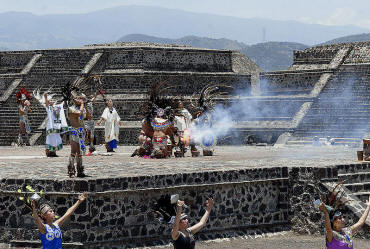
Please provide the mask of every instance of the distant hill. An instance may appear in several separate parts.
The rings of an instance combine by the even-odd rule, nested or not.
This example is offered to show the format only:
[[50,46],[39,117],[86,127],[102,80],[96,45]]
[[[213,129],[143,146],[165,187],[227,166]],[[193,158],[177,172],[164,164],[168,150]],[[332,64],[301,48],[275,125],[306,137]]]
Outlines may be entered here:
[[369,33],[370,29],[363,28],[351,25],[343,26],[332,26],[304,23],[296,21],[285,21],[257,18],[241,18],[204,13],[200,13],[149,6],[135,6],[131,5],[111,8],[83,14],[60,14],[40,15],[24,12],[10,12],[0,13],[0,46],[13,50],[78,47],[86,44],[101,43],[107,43],[115,41],[121,36],[134,33],[146,34],[158,37],[166,37],[174,39],[191,35],[202,37],[208,37],[216,39],[225,38],[232,40],[237,40],[246,44],[255,44],[261,42],[264,30],[267,41],[293,42],[311,45],[316,44],[339,37],[361,33]]
[[363,42],[370,41],[370,33],[362,33],[364,34],[360,34],[354,35],[346,36],[334,39],[321,44],[318,45],[326,45],[340,43],[357,42]]
[[203,37],[192,36],[188,36],[178,39],[159,38],[159,37],[150,36],[139,34],[132,34],[121,37],[118,41],[121,42],[149,42],[169,44],[185,45],[202,48],[217,49],[236,50],[240,51],[252,60],[262,69],[266,71],[281,70],[288,68],[293,63],[293,50],[302,50],[309,47],[300,43],[282,42],[269,42],[252,45],[247,45],[241,42],[231,40],[223,38],[221,39],[215,39]]

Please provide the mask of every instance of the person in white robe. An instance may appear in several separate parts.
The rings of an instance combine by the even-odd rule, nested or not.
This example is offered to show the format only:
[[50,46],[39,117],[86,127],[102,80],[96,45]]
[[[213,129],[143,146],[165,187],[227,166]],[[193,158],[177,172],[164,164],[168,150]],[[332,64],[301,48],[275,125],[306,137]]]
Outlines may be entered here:
[[117,148],[117,143],[119,140],[119,123],[121,119],[120,118],[116,110],[113,106],[113,102],[111,98],[107,102],[107,106],[104,111],[100,119],[97,123],[97,125],[100,125],[104,120],[105,124],[105,140],[106,144],[107,152],[115,152],[114,149]]
[[47,93],[44,93],[45,107],[47,112],[46,133],[46,144],[45,142],[46,155],[49,157],[56,157],[56,151],[63,148],[63,143],[61,138],[61,134],[68,131],[68,127],[63,107],[64,103],[56,104],[52,98],[47,96]]

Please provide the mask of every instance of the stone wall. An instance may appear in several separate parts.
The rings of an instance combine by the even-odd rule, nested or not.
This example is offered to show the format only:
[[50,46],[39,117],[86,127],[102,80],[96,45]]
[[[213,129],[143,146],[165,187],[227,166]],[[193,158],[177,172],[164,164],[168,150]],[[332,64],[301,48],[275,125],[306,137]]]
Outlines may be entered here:
[[[323,168],[315,168],[309,167],[293,168],[289,173],[290,184],[289,189],[292,219],[291,219],[293,231],[299,234],[307,234],[324,236],[325,232],[325,227],[324,223],[325,219],[323,213],[317,208],[313,207],[313,202],[322,196],[327,195],[329,191],[325,184],[335,185],[338,181],[338,169],[345,168],[362,168],[362,166],[366,167],[366,164],[354,164],[352,165],[341,165]],[[358,208],[352,208],[357,205],[357,203],[348,202],[342,210],[346,221],[346,227],[355,224],[363,213],[353,212]],[[361,230],[354,237],[370,239],[370,227],[365,224]]]
[[0,77],[0,92],[2,92],[2,93],[6,91],[13,81],[14,80],[13,78],[5,77]]
[[287,185],[288,168],[264,168],[233,171],[207,172],[186,174],[133,177],[119,179],[71,180],[62,181],[21,179],[3,179],[2,183],[0,218],[0,241],[21,240],[38,240],[39,236],[32,219],[30,211],[16,198],[16,190],[29,184],[38,190],[44,189],[45,199],[54,206],[57,214],[62,215],[76,200],[76,192],[89,191],[90,195],[87,199],[75,212],[63,228],[63,242],[80,242],[86,245],[100,243],[106,244],[117,243],[149,244],[160,241],[169,241],[171,226],[159,222],[151,208],[155,200],[166,194],[178,193],[190,208],[186,212],[191,216],[190,223],[194,224],[200,219],[204,211],[204,201],[212,195],[216,203],[206,227],[199,236],[203,238],[213,238],[226,236],[228,231],[232,230],[269,231],[280,230],[288,224]]
[[[356,45],[358,46],[354,46],[351,52],[344,62],[346,64],[355,64],[370,63],[370,47],[368,46],[362,46]],[[370,45],[370,42],[369,43]]]
[[267,95],[271,96],[278,95],[285,95],[308,94],[312,90],[316,82],[319,80],[321,73],[316,72],[308,73],[290,73],[280,73],[279,74],[273,73],[265,73],[261,75],[260,84],[261,91],[261,95]]
[[[175,174],[105,179],[79,180],[61,180],[2,179],[0,197],[0,242],[27,240],[32,241],[40,239],[30,212],[17,197],[17,189],[30,185],[39,190],[43,190],[45,194],[44,200],[54,205],[57,214],[61,215],[76,201],[78,192],[89,191],[89,197],[75,212],[63,227],[63,240],[67,243],[81,243],[85,246],[110,246],[116,244],[147,245],[169,243],[171,226],[160,222],[151,208],[156,200],[164,195],[178,193],[190,207],[186,211],[191,218],[189,223],[193,224],[199,220],[204,211],[204,201],[211,196],[216,202],[206,227],[197,235],[197,239],[206,239],[290,229],[300,234],[324,234],[324,219],[321,211],[313,207],[313,201],[319,198],[321,194],[328,192],[323,183],[331,181],[336,182],[338,178],[338,171],[336,166],[319,168],[307,167],[276,167],[223,171]],[[350,224],[358,221],[358,214],[353,213],[350,209],[345,209],[345,215]],[[356,237],[369,238],[369,227],[365,225]]]
[[13,73],[20,73],[23,68],[30,60],[33,57],[34,53],[30,52],[0,52],[0,74]]
[[294,51],[294,60],[293,64],[328,64],[336,54],[338,51],[340,49],[336,46],[331,46],[325,47],[315,47],[306,49],[302,51]]

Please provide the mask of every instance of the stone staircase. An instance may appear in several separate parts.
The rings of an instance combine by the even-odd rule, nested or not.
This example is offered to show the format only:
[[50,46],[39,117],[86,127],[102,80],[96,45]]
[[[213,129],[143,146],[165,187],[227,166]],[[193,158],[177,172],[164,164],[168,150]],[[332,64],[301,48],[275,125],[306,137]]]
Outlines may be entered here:
[[306,115],[303,121],[295,131],[293,135],[303,140],[311,140],[315,136],[321,137],[350,138],[354,138],[361,139],[366,132],[368,132],[370,121],[369,115],[370,113],[369,105],[370,95],[370,87],[368,87],[370,80],[370,73],[354,73],[340,72],[335,74],[333,78],[328,83],[320,95],[313,103],[309,111]]
[[370,163],[360,163],[362,164],[341,165],[337,166],[338,172],[338,181],[344,181],[344,186],[353,193],[353,195],[357,197],[365,203],[369,199],[370,193]]
[[[57,97],[61,95],[61,87],[79,77],[85,65],[91,57],[89,53],[83,53],[83,57],[79,50],[67,52],[65,56],[61,50],[48,50],[43,52],[36,57],[28,56],[31,61],[24,62],[23,68],[15,74],[0,74],[0,77],[6,78],[12,77],[19,80],[15,86],[8,85],[8,88],[12,87],[7,97],[4,97],[2,102],[0,102],[0,111],[1,115],[0,124],[0,145],[10,145],[17,140],[19,125],[19,119],[18,108],[16,100],[17,89],[24,87],[31,92],[36,88],[40,88],[42,92],[52,88],[53,92],[57,93]],[[34,99],[31,100],[32,111],[29,115],[31,129],[33,134],[39,130],[39,126],[46,117],[46,113],[43,107]],[[11,57],[16,61],[17,57]],[[31,52],[31,55],[36,54]],[[4,68],[2,65],[0,69]]]
[[[91,74],[97,74],[102,76],[103,88],[106,92],[107,97],[113,99],[117,110],[122,119],[121,132],[122,142],[128,144],[137,144],[137,133],[140,128],[140,109],[148,94],[153,84],[170,78],[170,84],[176,86],[173,90],[174,94],[180,93],[187,98],[195,92],[199,92],[202,87],[210,83],[236,85],[241,84],[242,87],[250,90],[250,75],[246,74],[247,69],[240,73],[240,68],[236,67],[231,63],[238,63],[246,59],[242,56],[231,59],[236,53],[232,51],[222,51],[203,49],[181,48],[174,49],[165,47],[152,48],[147,46],[131,48],[127,47],[89,47],[78,49],[62,49],[35,51],[30,51],[31,55],[36,53],[41,55],[26,69],[22,69],[23,74],[19,73],[12,76],[20,78],[15,87],[9,90],[9,94],[0,104],[0,119],[1,132],[0,139],[0,145],[9,145],[15,140],[18,133],[18,113],[15,98],[16,90],[23,85],[30,91],[40,87],[41,92],[51,89],[60,98],[62,87],[69,82],[73,82],[76,78]],[[31,126],[33,132],[32,141],[37,144],[43,144],[45,135],[43,122],[46,116],[44,108],[32,100],[34,112],[29,115]],[[94,105],[95,113],[94,119],[98,120],[105,106],[99,97]],[[103,134],[103,127],[97,127],[97,135]],[[10,79],[6,79],[4,88],[12,83]],[[6,75],[0,75],[0,79]],[[209,57],[215,59],[210,61]],[[27,61],[23,63],[27,65]]]

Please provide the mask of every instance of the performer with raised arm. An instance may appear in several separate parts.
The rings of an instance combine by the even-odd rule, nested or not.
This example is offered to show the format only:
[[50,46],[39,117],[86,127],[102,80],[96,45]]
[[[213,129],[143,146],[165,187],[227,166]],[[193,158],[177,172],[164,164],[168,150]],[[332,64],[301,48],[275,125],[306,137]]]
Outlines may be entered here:
[[45,152],[47,157],[57,157],[56,151],[63,148],[63,143],[61,138],[61,134],[68,131],[68,127],[65,115],[63,106],[64,102],[57,104],[54,98],[54,94],[49,94],[46,91],[41,97],[39,89],[33,91],[34,97],[38,100],[41,105],[45,107],[47,114],[46,131],[46,135]]
[[79,195],[78,200],[72,207],[70,207],[62,217],[55,221],[55,214],[53,210],[50,205],[46,204],[42,204],[39,209],[39,214],[38,214],[36,206],[35,200],[32,201],[32,205],[33,209],[32,210],[35,223],[40,233],[41,242],[44,249],[62,249],[62,233],[60,228],[68,218],[87,197],[87,192],[82,193],[84,194]]
[[99,92],[96,92],[91,100],[87,103],[86,107],[88,110],[90,114],[90,118],[87,118],[85,121],[85,127],[87,135],[87,138],[89,142],[89,152],[85,155],[88,156],[89,156],[96,150],[94,144],[94,136],[95,126],[95,122],[93,118],[93,104],[97,97],[98,93]]
[[340,198],[337,197],[342,195],[339,194],[340,191],[336,191],[336,190],[340,184],[338,184],[331,193],[330,198],[329,197],[326,205],[324,201],[321,201],[319,208],[324,214],[325,219],[326,241],[326,245],[328,249],[347,248],[354,249],[353,242],[353,235],[360,230],[360,229],[365,223],[370,211],[370,197],[366,204],[366,208],[359,221],[355,224],[351,226],[345,227],[346,222],[341,211],[340,212],[339,207],[344,204],[340,202]]
[[193,249],[195,246],[195,241],[193,235],[199,231],[205,226],[210,214],[211,210],[214,205],[214,200],[210,197],[206,202],[206,210],[203,216],[199,222],[193,226],[189,227],[188,216],[182,212],[184,204],[184,201],[178,200],[177,205],[177,210],[171,234],[173,240],[173,244],[175,249],[182,249],[184,248],[189,249]]
[[70,177],[74,177],[75,173],[74,161],[76,160],[77,177],[85,177],[84,168],[82,164],[82,154],[84,154],[86,150],[84,143],[85,137],[84,123],[84,119],[90,117],[90,113],[88,111],[85,107],[85,103],[87,102],[86,96],[82,94],[78,95],[76,94],[73,99],[74,104],[68,108],[68,117],[71,125],[70,132],[70,136],[71,152],[70,159],[68,167],[68,173]]
[[[30,143],[29,139],[29,135],[31,131],[28,118],[28,113],[32,113],[32,111],[30,101],[32,97],[31,93],[30,93],[24,88],[20,88],[17,94],[16,94],[18,106],[18,110],[20,117],[19,125],[20,125],[18,138],[17,143],[18,146],[23,146],[24,144],[29,145]],[[23,140],[23,135],[27,136],[26,137],[27,142],[25,144]]]
[[85,108],[85,104],[87,100],[86,96],[80,90],[83,86],[81,82],[85,82],[84,78],[78,79],[71,84],[70,82],[65,85],[62,92],[64,99],[68,106],[68,118],[70,122],[71,127],[69,129],[70,138],[71,152],[69,159],[68,170],[68,175],[71,177],[75,177],[76,171],[74,163],[76,159],[77,165],[76,164],[77,171],[77,177],[85,177],[84,168],[82,164],[82,154],[84,154],[86,149],[84,142],[85,138],[84,119],[90,117],[89,111]]
[[120,118],[116,110],[113,106],[113,102],[110,98],[107,102],[107,106],[104,111],[100,119],[97,123],[97,125],[100,125],[104,120],[105,124],[105,139],[107,152],[115,152],[114,149],[117,148],[117,143],[119,140],[119,123],[121,119]]

